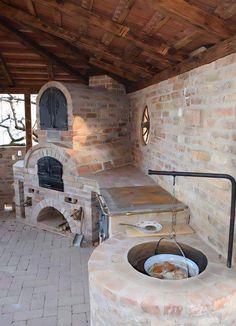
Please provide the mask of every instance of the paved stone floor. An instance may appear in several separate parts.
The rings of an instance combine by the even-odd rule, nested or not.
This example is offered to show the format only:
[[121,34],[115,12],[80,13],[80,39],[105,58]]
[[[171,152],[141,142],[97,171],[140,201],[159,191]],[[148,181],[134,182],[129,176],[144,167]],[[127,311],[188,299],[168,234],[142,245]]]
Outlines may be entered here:
[[88,284],[87,262],[93,248],[80,248],[71,247],[71,240],[62,236],[39,230],[21,223],[13,219],[0,219],[0,326],[80,326],[89,325],[89,307]]

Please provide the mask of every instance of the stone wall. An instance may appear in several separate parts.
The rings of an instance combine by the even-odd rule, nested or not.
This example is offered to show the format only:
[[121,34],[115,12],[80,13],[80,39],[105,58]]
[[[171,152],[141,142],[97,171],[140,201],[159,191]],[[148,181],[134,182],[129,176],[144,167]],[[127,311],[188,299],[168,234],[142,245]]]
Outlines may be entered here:
[[[207,172],[228,173],[236,177],[236,60],[236,53],[204,66],[136,92],[129,95],[131,106],[131,121],[132,149],[135,165],[147,173],[147,169]],[[204,239],[225,256],[227,247],[230,201],[230,182],[222,180],[198,179],[179,177],[176,181],[176,193],[178,198],[189,205],[191,214],[191,223]],[[146,104],[149,108],[151,123],[151,131],[148,145],[144,145],[141,138],[141,130],[140,126],[142,114]],[[172,191],[172,182],[171,177],[153,177],[166,189]]]
[[[14,164],[19,160],[24,158],[25,151],[25,147],[19,146],[9,147],[4,146],[0,147],[0,167],[1,165],[0,172],[0,211],[4,209],[4,204],[13,204],[14,189],[13,189],[12,185],[14,181],[13,176],[13,164]],[[23,156],[18,156],[18,151],[21,151],[22,155]]]

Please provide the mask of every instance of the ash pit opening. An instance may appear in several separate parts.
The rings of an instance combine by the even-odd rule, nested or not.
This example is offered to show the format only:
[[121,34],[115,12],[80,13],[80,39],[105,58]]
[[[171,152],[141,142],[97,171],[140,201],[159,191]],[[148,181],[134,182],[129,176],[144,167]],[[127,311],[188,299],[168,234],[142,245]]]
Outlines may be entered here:
[[[144,264],[147,259],[157,254],[156,251],[158,241],[151,241],[153,242],[148,242],[140,244],[135,246],[130,249],[127,256],[129,264],[136,270],[141,273],[151,277],[144,269]],[[193,261],[198,266],[199,270],[199,274],[203,272],[206,268],[208,263],[207,257],[199,250],[185,244],[179,243],[184,253],[185,257]],[[175,255],[182,256],[178,248],[174,242],[166,241],[162,241],[159,245],[158,250],[158,254],[171,254]]]

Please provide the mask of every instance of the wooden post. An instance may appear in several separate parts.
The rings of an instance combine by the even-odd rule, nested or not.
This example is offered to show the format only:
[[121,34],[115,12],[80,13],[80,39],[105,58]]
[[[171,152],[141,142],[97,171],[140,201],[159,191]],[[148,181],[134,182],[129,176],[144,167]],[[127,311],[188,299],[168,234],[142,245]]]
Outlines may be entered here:
[[25,103],[25,117],[26,135],[26,153],[32,146],[32,134],[31,117],[31,95],[27,93],[27,94],[24,95]]

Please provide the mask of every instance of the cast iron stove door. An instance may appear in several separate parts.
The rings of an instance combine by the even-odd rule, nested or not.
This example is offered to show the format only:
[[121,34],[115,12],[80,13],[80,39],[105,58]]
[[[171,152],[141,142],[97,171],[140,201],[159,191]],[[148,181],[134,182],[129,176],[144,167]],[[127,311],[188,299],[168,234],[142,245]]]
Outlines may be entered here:
[[64,192],[64,186],[62,177],[63,171],[63,167],[61,163],[57,160],[51,157],[47,156],[44,157],[38,160],[37,164],[38,166],[38,170],[39,186],[46,188],[55,190]]
[[67,103],[66,99],[63,93],[59,89],[52,87],[45,90],[41,97],[39,102],[40,120],[40,126],[42,130],[49,130],[53,129],[60,130],[68,130],[68,122]]

